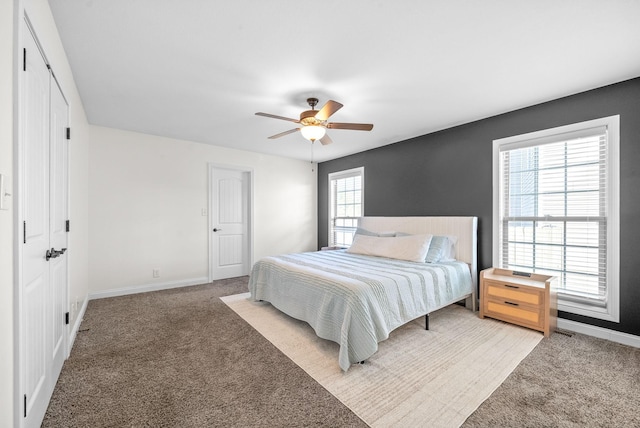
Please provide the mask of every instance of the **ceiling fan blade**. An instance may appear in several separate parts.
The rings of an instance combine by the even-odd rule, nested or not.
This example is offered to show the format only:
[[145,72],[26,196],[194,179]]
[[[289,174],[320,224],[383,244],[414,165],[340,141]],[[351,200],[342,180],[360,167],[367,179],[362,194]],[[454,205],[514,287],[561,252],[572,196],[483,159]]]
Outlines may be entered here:
[[279,138],[286,135],[296,132],[300,130],[300,128],[295,128],[290,130],[282,132],[278,134],[273,135],[267,138],[270,139],[274,139]]
[[333,143],[332,139],[330,138],[328,134],[326,134],[318,141],[320,141],[322,145],[327,145]]
[[369,131],[373,128],[373,124],[350,123],[338,123],[334,122],[332,123],[326,123],[326,127],[330,129],[335,129],[356,130]]
[[300,123],[298,119],[289,118],[281,116],[270,114],[269,113],[257,112],[255,115],[278,119],[289,121],[296,123]]
[[325,103],[325,105],[316,113],[315,118],[321,121],[325,121],[338,110],[343,107],[343,104],[332,100],[330,100]]

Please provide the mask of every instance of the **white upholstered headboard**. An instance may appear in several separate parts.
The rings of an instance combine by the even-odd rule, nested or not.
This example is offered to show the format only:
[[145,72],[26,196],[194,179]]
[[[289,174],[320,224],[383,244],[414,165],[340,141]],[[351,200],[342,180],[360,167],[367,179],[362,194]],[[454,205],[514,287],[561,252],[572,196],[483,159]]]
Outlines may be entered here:
[[477,217],[448,217],[428,216],[420,217],[416,216],[402,217],[377,217],[360,217],[359,226],[365,229],[376,232],[403,232],[413,234],[452,235],[458,237],[456,248],[456,259],[469,263],[474,287],[477,287]]

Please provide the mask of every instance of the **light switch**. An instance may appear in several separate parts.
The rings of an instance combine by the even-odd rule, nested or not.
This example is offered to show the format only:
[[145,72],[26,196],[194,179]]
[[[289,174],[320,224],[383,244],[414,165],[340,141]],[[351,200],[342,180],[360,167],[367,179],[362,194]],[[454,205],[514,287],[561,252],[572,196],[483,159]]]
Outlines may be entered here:
[[0,174],[0,210],[9,210],[9,197],[12,195],[9,191],[8,177],[4,174]]

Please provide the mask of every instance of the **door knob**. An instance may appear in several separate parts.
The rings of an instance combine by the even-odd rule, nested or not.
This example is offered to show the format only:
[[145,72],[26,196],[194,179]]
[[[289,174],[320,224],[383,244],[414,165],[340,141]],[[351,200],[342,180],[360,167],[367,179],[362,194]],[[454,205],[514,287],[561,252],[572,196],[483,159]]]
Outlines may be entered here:
[[222,229],[214,228],[213,231],[215,232],[222,231]]
[[52,258],[56,258],[65,253],[67,249],[68,248],[63,248],[60,250],[56,250],[52,247],[51,249],[46,251],[45,257],[46,261],[48,261]]

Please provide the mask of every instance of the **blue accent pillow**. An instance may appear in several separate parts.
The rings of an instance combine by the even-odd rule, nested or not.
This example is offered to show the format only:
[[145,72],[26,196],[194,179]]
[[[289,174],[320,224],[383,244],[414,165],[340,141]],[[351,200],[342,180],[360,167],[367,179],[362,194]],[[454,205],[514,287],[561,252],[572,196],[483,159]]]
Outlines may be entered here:
[[425,259],[425,262],[430,263],[434,263],[438,262],[442,258],[446,251],[448,246],[450,245],[448,237],[444,236],[433,236],[430,246]]

